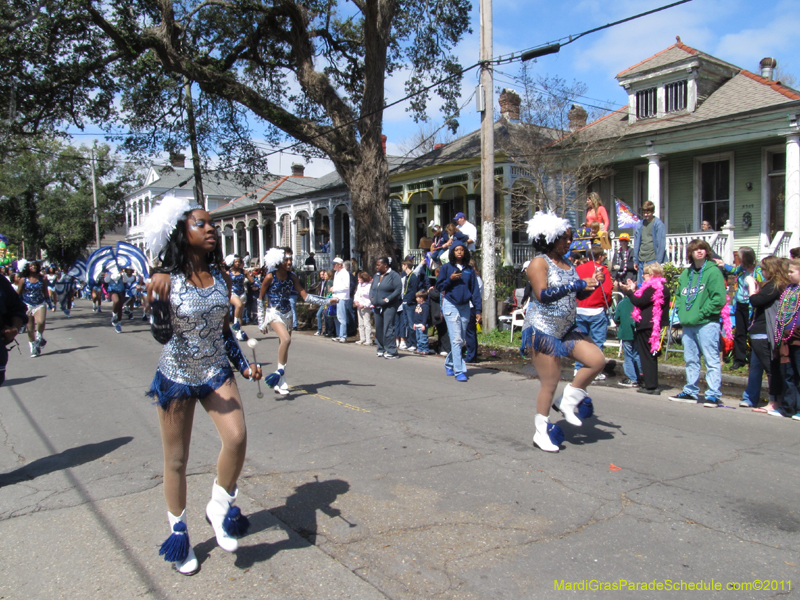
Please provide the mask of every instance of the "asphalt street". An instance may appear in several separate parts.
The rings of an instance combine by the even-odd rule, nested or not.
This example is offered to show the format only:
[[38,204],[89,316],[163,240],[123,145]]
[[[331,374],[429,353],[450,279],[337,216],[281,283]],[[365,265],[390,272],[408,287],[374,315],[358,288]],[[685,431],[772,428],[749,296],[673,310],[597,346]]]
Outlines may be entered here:
[[[29,359],[24,335],[22,353],[12,352],[0,399],[0,598],[197,598],[354,599],[687,598],[764,598],[798,594],[800,510],[798,502],[800,422],[760,415],[747,410],[684,405],[610,386],[591,386],[596,415],[578,429],[551,415],[567,434],[562,451],[554,456],[532,447],[536,379],[474,366],[465,385],[445,376],[442,358],[406,355],[394,362],[375,357],[374,347],[340,344],[302,332],[295,334],[286,376],[293,393],[256,398],[256,384],[238,378],[248,425],[248,454],[240,484],[239,504],[253,525],[235,555],[220,550],[203,514],[213,480],[219,439],[207,415],[197,409],[189,471],[189,531],[202,568],[193,578],[177,574],[156,553],[168,530],[161,486],[162,458],[156,410],[145,395],[161,350],[142,320],[126,321],[120,336],[110,326],[110,314],[94,315],[83,300],[70,318],[50,312],[44,353]],[[567,591],[622,581],[653,585],[722,584],[720,591]],[[259,335],[258,357],[267,372],[276,368],[277,337]],[[763,588],[776,590],[727,590],[728,584]]]

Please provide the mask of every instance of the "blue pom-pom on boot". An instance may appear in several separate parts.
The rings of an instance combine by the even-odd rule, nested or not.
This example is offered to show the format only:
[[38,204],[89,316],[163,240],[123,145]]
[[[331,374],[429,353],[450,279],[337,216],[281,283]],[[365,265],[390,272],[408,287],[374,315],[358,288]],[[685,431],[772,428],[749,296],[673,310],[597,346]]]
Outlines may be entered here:
[[215,482],[212,488],[212,497],[206,508],[207,521],[212,525],[219,546],[225,551],[232,552],[238,550],[238,538],[244,535],[249,527],[249,521],[241,514],[239,508],[232,506],[238,495],[238,487],[231,496],[224,489]]
[[580,402],[578,406],[577,413],[580,419],[586,419],[591,417],[594,415],[594,411],[593,404],[591,398],[587,396]]
[[229,536],[237,538],[242,537],[246,534],[249,529],[250,524],[248,518],[241,513],[239,507],[231,506],[222,522],[222,526],[224,530]]
[[166,561],[173,563],[176,570],[182,574],[188,575],[192,575],[199,570],[199,564],[190,543],[187,527],[185,521],[185,509],[179,517],[174,516],[172,513],[168,512],[168,518],[172,533],[162,544],[159,551],[159,555],[162,555]]
[[267,376],[264,380],[268,387],[273,388],[280,383],[281,379],[284,374],[284,369],[279,369]]

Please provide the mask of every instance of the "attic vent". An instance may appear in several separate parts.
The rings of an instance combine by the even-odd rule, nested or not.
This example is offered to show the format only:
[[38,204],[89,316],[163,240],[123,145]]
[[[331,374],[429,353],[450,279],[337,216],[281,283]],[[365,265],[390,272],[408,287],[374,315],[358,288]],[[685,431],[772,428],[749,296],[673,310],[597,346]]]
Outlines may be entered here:
[[641,119],[656,116],[657,112],[657,88],[654,87],[636,92],[636,113],[637,119]]
[[684,110],[687,105],[687,80],[665,84],[665,109],[666,113]]

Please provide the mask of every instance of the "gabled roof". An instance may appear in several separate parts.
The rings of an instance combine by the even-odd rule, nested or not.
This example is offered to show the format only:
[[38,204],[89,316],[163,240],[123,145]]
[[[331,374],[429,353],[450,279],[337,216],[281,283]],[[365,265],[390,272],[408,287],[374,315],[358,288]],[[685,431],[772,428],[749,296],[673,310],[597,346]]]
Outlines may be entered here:
[[699,125],[721,119],[741,117],[746,114],[800,101],[800,93],[775,81],[769,81],[760,76],[702,53],[680,42],[620,73],[618,77],[663,67],[688,56],[699,55],[709,60],[735,69],[737,73],[723,84],[700,103],[693,113],[638,120],[634,123],[629,123],[627,105],[589,124],[579,131],[599,139],[618,137],[649,132],[663,131],[684,126]]
[[[395,169],[390,171],[390,175],[396,175],[413,171],[422,168],[435,166],[458,161],[479,160],[481,155],[481,137],[480,130],[476,130],[451,142],[417,157],[409,159]],[[495,152],[500,154],[504,145],[510,143],[512,138],[510,132],[516,125],[503,118],[493,124],[495,143]],[[556,139],[564,133],[543,127],[536,128],[548,140]]]
[[[149,183],[128,194],[129,197],[137,194],[145,190],[160,190],[164,192],[179,190],[192,190],[194,183],[194,170],[189,168],[166,166],[152,166],[148,177]],[[207,173],[202,176],[204,194],[213,197],[236,197],[242,194],[246,188],[235,181],[232,177],[215,173]]]

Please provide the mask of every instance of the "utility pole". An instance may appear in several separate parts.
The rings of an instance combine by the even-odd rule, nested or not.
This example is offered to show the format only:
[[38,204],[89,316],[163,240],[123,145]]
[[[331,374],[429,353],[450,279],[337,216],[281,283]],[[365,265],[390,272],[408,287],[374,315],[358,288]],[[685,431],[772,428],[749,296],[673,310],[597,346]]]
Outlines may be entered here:
[[481,69],[479,93],[483,94],[482,102],[481,129],[481,191],[482,213],[482,274],[484,285],[482,303],[482,329],[488,333],[495,328],[497,318],[495,292],[496,285],[495,234],[494,148],[493,115],[493,82],[492,61],[493,44],[492,21],[492,0],[480,0],[481,39],[480,52]]
[[93,218],[95,225],[95,229],[97,248],[99,249],[101,241],[100,238],[100,231],[96,184],[95,165],[95,150],[92,146],[91,153],[91,171],[92,181],[93,203],[94,210],[93,214]]

